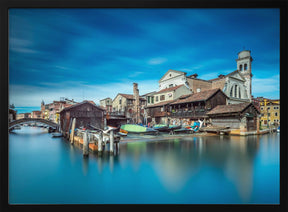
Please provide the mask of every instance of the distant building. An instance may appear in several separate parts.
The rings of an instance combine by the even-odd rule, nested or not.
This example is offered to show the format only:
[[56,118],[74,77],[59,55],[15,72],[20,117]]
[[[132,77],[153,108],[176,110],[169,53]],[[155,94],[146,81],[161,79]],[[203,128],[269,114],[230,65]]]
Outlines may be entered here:
[[60,115],[60,122],[61,130],[67,134],[71,126],[72,122],[73,119],[76,118],[76,128],[84,127],[86,128],[90,128],[90,125],[101,129],[104,129],[104,118],[105,110],[88,101],[83,101],[83,102],[72,105],[61,110]]
[[112,99],[109,97],[106,98],[101,100],[100,101],[100,107],[101,107],[107,111],[108,112],[112,112]]
[[276,125],[276,126],[280,125],[280,100],[278,99],[270,99],[261,97],[257,97],[260,103],[260,107],[261,117],[260,122],[261,120],[261,126],[265,126]]
[[9,109],[8,121],[10,122],[16,120],[16,111],[12,109]]
[[[135,111],[134,104],[135,98],[134,100],[134,95],[130,94],[128,94],[118,93],[116,97],[113,99],[112,106],[112,115],[122,115],[132,121]],[[139,97],[140,111],[140,116],[142,116],[143,118],[144,108],[146,103],[146,99],[142,97]]]
[[42,118],[42,112],[40,111],[32,111],[31,114],[31,118]]
[[20,114],[16,114],[16,120],[24,118],[31,118],[31,113],[18,113]]
[[[71,100],[68,99],[61,96],[60,101],[54,101],[51,103],[47,104],[46,105],[42,99],[41,106],[41,117],[44,119],[46,119],[54,122],[57,123],[59,122],[59,114],[61,110],[76,103],[73,99]],[[92,102],[95,104],[93,101]]]

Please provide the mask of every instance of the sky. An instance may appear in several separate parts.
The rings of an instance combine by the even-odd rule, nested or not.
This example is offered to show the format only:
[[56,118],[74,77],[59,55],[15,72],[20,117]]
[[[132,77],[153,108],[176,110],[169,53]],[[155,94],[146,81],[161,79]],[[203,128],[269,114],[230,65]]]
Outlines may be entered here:
[[200,79],[208,80],[215,78],[220,74],[227,74],[237,69],[236,60],[240,51],[250,49],[253,60],[252,65],[252,95],[256,97],[261,96],[274,99],[280,98],[280,14],[279,9],[174,9],[122,9],[118,8],[102,9],[97,8],[81,9],[42,8],[37,9],[27,8],[9,8],[9,104],[13,104],[17,107],[34,107],[40,106],[42,100],[47,104],[64,97],[80,102],[84,100],[93,100],[97,105],[101,99],[108,97],[114,99],[118,93],[133,94],[133,83],[137,82],[140,95],[159,90],[158,80],[170,69],[184,71],[188,75],[196,73]]

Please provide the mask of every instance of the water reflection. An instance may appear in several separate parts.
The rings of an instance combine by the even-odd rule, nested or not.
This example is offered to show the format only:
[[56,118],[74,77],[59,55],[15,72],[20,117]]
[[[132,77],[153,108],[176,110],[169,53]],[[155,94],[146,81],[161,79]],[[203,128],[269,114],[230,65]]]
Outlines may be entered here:
[[[81,146],[73,145],[62,138],[51,138],[51,134],[36,134],[42,131],[42,129],[29,129],[34,133],[29,137],[9,134],[9,198],[14,203],[24,202],[29,203],[54,203],[65,197],[64,203],[84,202],[95,203],[198,203],[206,204],[211,203],[279,203],[279,135],[275,134],[259,136],[224,136],[182,137],[177,139],[150,141],[143,141],[120,143],[119,152],[115,151],[112,156],[107,145],[101,156],[90,153],[88,158],[83,157]],[[84,200],[78,199],[80,195]],[[115,194],[112,199],[111,193]],[[66,194],[69,188],[69,195]]]
[[[125,157],[130,156],[133,160],[134,166],[136,170],[140,168],[142,160],[152,161],[155,173],[161,178],[161,181],[166,188],[171,191],[178,191],[182,189],[193,180],[193,177],[197,178],[205,171],[205,167],[209,167],[215,175],[220,174],[224,175],[224,177],[233,182],[243,200],[250,198],[253,185],[253,161],[259,147],[259,136],[251,136],[247,137],[241,136],[230,137],[226,136],[211,136],[207,137],[190,137],[168,141],[129,143],[121,146],[121,152]],[[125,160],[124,156],[120,158]]]

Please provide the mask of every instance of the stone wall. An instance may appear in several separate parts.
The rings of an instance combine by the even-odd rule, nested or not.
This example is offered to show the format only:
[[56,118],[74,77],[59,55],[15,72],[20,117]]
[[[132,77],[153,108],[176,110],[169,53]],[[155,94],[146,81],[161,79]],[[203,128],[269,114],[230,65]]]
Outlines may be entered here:
[[195,79],[187,78],[187,80],[189,84],[190,87],[195,94],[197,92],[197,88],[200,88],[201,90],[202,91],[212,89],[212,83],[210,82],[199,79]]
[[225,85],[226,79],[227,78],[223,78],[223,79],[216,80],[212,82],[212,89],[217,88],[219,88],[223,91]]

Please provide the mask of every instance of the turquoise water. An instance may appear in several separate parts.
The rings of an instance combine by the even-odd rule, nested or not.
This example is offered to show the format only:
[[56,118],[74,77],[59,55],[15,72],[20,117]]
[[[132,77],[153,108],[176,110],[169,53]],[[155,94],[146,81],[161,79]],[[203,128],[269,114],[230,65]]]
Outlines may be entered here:
[[258,136],[241,137],[237,136],[230,137],[226,136],[188,137],[177,139],[142,142],[129,142],[120,144],[119,154],[112,156],[107,152],[101,157],[91,154],[87,158],[83,158],[81,149],[60,138],[51,138],[44,128],[23,127],[21,129],[9,134],[9,204],[16,204],[132,204],[136,203],[147,204],[235,204],[279,204],[279,198],[280,178],[279,174],[280,166],[279,151],[280,135],[275,133]]

